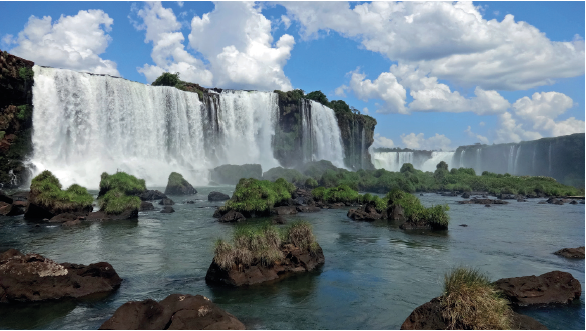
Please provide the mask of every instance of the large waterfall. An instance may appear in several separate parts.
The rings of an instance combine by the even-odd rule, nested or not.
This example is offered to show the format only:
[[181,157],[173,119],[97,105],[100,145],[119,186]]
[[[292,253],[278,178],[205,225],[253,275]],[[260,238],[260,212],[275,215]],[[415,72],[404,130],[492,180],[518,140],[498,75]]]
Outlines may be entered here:
[[[279,114],[278,95],[272,92],[234,91],[210,92],[201,102],[197,93],[184,92],[172,87],[152,86],[113,77],[35,66],[35,84],[33,88],[33,154],[31,162],[36,173],[48,168],[59,178],[64,186],[77,183],[90,188],[97,188],[102,172],[124,171],[146,180],[148,186],[165,186],[170,172],[181,172],[193,185],[205,185],[208,181],[208,170],[222,164],[260,163],[264,171],[279,165],[273,154],[272,145]],[[330,109],[312,101],[309,110],[309,132],[302,137],[312,145],[312,160],[326,159],[340,167],[344,167],[342,143],[334,112]]]
[[432,172],[436,170],[437,164],[442,161],[446,162],[449,166],[452,166],[452,161],[454,152],[436,152],[417,151],[413,152],[371,152],[371,159],[376,169],[381,169],[383,168],[388,171],[399,172],[404,163],[409,163],[413,165],[415,169]]

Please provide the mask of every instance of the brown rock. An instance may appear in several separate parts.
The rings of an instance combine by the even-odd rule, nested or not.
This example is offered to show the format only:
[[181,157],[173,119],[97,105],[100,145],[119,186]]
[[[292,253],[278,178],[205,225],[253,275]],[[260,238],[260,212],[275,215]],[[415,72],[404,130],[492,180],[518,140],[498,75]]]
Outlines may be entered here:
[[117,220],[138,219],[138,209],[128,209],[118,215],[106,214],[105,212],[101,211],[94,212],[89,214],[86,218],[89,221],[102,221]]
[[244,330],[245,326],[233,315],[219,308],[207,298],[200,295],[178,294],[172,294],[159,302],[149,299],[137,302],[130,301],[119,307],[110,319],[102,324],[100,330],[161,330],[165,329],[174,330]]
[[388,219],[393,220],[405,220],[404,210],[403,207],[397,204],[393,204],[387,209]]
[[246,218],[240,213],[233,210],[230,210],[230,211],[219,218],[219,222],[238,222],[246,220]]
[[286,215],[297,214],[297,210],[296,207],[292,206],[281,206],[279,207],[275,207],[273,210],[276,215]]
[[144,201],[141,201],[140,209],[138,210],[143,211],[154,210],[154,207],[152,203]]
[[552,271],[539,276],[530,276],[499,279],[494,283],[509,299],[515,305],[521,306],[536,305],[559,304],[567,304],[580,297],[581,293],[581,284],[570,273],[558,271]]
[[559,255],[568,258],[584,259],[585,257],[585,248],[586,247],[582,246],[581,247],[573,248],[565,248],[555,252],[553,254]]
[[320,210],[322,209],[314,206],[296,206],[296,210],[299,212],[304,213],[309,213],[322,211]]
[[382,218],[382,215],[378,213],[374,207],[375,206],[369,205],[371,204],[366,204],[363,208],[357,209],[350,209],[347,214],[348,217],[354,220],[361,221],[372,221],[377,220]]
[[61,226],[69,227],[71,226],[75,226],[81,224],[81,220],[79,219],[74,219],[76,220],[67,221],[61,224]]
[[16,201],[16,203],[11,204],[0,201],[0,215],[7,216],[13,216],[20,215],[24,214],[24,207],[17,205],[18,201]]
[[0,302],[27,302],[66,298],[77,298],[97,293],[109,292],[118,288],[122,280],[109,263],[103,262],[95,263],[88,266],[76,264],[64,263],[59,264],[38,254],[24,254],[14,249],[12,249],[0,254]]

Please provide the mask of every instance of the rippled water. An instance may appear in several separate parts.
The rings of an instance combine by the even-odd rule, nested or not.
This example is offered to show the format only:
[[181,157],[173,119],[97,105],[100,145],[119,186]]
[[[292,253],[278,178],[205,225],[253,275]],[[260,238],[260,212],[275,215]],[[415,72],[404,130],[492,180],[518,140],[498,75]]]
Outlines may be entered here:
[[[195,197],[170,197],[176,202],[174,214],[162,214],[155,211],[141,213],[138,221],[88,223],[72,228],[43,225],[39,227],[18,217],[0,217],[0,251],[10,248],[41,254],[58,262],[89,263],[104,261],[111,263],[124,281],[119,290],[105,298],[26,305],[0,305],[0,329],[97,329],[121,305],[129,300],[162,299],[172,293],[201,294],[210,298],[222,308],[235,315],[250,329],[398,329],[414,308],[441,294],[444,273],[453,267],[463,265],[475,267],[489,274],[492,279],[542,274],[554,270],[568,271],[584,285],[584,260],[570,260],[551,254],[558,249],[584,245],[584,205],[539,205],[536,200],[487,208],[482,205],[457,205],[458,198],[427,194],[419,197],[425,205],[450,204],[451,225],[449,231],[437,233],[402,231],[394,222],[380,221],[369,223],[356,222],[346,217],[346,210],[323,210],[317,213],[289,216],[288,220],[305,219],[312,224],[318,241],[324,251],[326,262],[318,271],[292,276],[277,283],[237,289],[208,286],[205,282],[205,275],[213,256],[213,243],[218,237],[230,238],[234,225],[218,223],[212,216],[215,206],[222,204],[199,201],[194,205],[181,202]],[[584,290],[581,299],[566,307],[527,309],[521,311],[535,318],[551,329],[584,329]],[[209,191],[214,190],[232,194],[233,186],[198,188],[197,198],[205,200]]]

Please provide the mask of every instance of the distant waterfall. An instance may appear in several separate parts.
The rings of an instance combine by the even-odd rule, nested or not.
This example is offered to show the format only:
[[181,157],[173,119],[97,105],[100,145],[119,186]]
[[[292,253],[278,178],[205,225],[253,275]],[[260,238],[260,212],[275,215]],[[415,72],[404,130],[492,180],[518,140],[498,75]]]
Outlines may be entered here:
[[520,174],[519,173],[518,169],[519,154],[520,156],[522,146],[520,145],[519,145],[516,151],[515,159],[514,164],[514,168],[513,173],[516,175]]
[[427,160],[421,165],[414,165],[415,168],[424,171],[434,172],[437,168],[437,165],[442,161],[446,162],[449,168],[453,167],[452,163],[453,161],[454,152],[431,152],[431,158]]
[[480,173],[481,175],[481,148],[478,148],[476,151],[476,158],[475,173],[479,175]]
[[362,128],[361,137],[361,155],[360,153],[361,160],[361,169],[364,169],[365,167],[365,163],[364,165],[365,160],[366,146],[365,136],[365,132],[364,128]]

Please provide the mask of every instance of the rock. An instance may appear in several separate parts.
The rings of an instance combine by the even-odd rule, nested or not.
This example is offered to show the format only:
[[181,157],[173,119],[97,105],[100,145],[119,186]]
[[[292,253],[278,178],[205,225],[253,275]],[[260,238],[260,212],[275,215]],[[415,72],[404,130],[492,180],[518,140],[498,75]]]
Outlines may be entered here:
[[195,201],[193,200],[188,200],[183,202],[186,204],[195,204]]
[[508,202],[503,200],[494,200],[486,198],[478,198],[474,197],[473,199],[467,200],[458,201],[459,204],[481,204],[485,205],[496,204],[508,204]]
[[325,262],[323,251],[319,245],[314,253],[307,250],[301,250],[297,247],[290,244],[281,246],[281,251],[285,257],[280,264],[276,264],[270,267],[266,267],[260,264],[240,268],[235,263],[229,271],[221,268],[213,261],[208,270],[205,278],[207,283],[212,283],[233,286],[244,286],[257,284],[278,279],[288,274],[300,272],[309,272]]
[[64,263],[59,264],[38,254],[23,254],[13,248],[0,254],[0,302],[8,303],[15,302],[27,302],[69,298],[78,298],[97,293],[109,292],[118,288],[122,280],[109,263],[103,262],[95,263],[88,266],[78,264]]
[[175,204],[173,200],[166,198],[162,199],[161,200],[158,204],[161,205],[173,205]]
[[167,196],[163,193],[157,190],[147,190],[137,196],[143,201],[150,201],[162,199],[167,198]]
[[15,201],[15,202],[11,204],[1,201],[0,202],[0,215],[7,216],[15,216],[24,214],[25,210],[25,206],[18,205],[19,201]]
[[485,207],[491,207],[491,205],[490,204],[486,204]]
[[321,211],[321,208],[313,206],[295,206],[296,210],[301,213],[308,213],[317,212]]
[[527,202],[527,200],[523,199],[517,199],[517,202]]
[[172,213],[176,211],[170,206],[166,206],[159,212],[162,213]]
[[213,191],[208,194],[208,201],[220,201],[229,200],[230,198],[230,196],[226,194],[219,192]]
[[290,206],[279,206],[281,207],[276,207],[273,209],[273,213],[277,215],[288,215],[297,214],[297,210],[296,207]]
[[233,210],[230,210],[229,212],[220,217],[219,222],[238,222],[246,220],[246,218],[240,213]]
[[420,196],[424,196],[423,193],[420,193]]
[[104,221],[117,220],[121,220],[138,219],[138,209],[127,209],[121,213],[117,215],[111,214],[106,214],[105,212],[101,211],[94,212],[89,214],[86,218],[89,221]]
[[431,230],[432,228],[430,224],[426,222],[414,222],[409,221],[402,223],[399,227],[400,229],[407,230]]
[[48,222],[53,223],[60,223],[71,222],[76,220],[80,217],[84,217],[86,216],[82,214],[68,213],[62,213],[51,218]]
[[567,258],[585,259],[585,248],[586,247],[582,246],[581,247],[573,248],[565,248],[557,251],[552,254],[554,254],[566,257]]
[[581,293],[581,284],[570,273],[558,271],[553,271],[537,276],[530,276],[499,279],[494,283],[514,305],[521,306],[536,305],[559,304],[567,304],[580,297]]
[[453,197],[457,196],[457,193],[455,192],[444,192],[440,193],[441,195],[442,196]]
[[14,200],[5,193],[2,191],[0,191],[0,202],[3,202],[7,204],[12,204]]
[[280,215],[275,217],[274,217],[271,222],[273,224],[286,224],[286,220],[281,216]]
[[516,195],[512,194],[501,194],[497,195],[497,198],[503,200],[511,200],[518,199]]
[[130,301],[122,305],[114,312],[113,316],[101,325],[100,330],[161,330],[165,329],[174,330],[244,330],[245,326],[233,315],[219,308],[207,298],[201,295],[177,294],[172,294],[159,302],[149,299],[141,301]]
[[547,201],[541,201],[539,202],[537,203],[539,204],[547,204]]
[[[402,330],[446,330],[448,327],[448,323],[443,319],[440,298],[435,298],[430,301],[418,307],[409,315],[400,328]],[[547,327],[546,327],[534,319],[528,316],[513,312],[512,321],[512,329],[519,330],[547,330]],[[459,327],[456,329],[463,329]]]
[[569,203],[574,205],[577,204],[579,203],[575,200],[573,200]]
[[164,193],[170,195],[189,195],[196,194],[197,190],[188,182],[187,182],[180,173],[172,172],[169,177],[167,186]]
[[468,225],[466,224],[461,224],[458,226],[464,227],[468,227]]
[[81,220],[80,219],[77,219],[73,220],[67,221],[61,224],[61,226],[63,226],[67,227],[79,225],[81,224]]
[[469,199],[470,197],[470,193],[468,192],[464,192],[461,197],[465,199]]
[[225,214],[226,213],[222,212],[218,207],[214,212],[212,217],[217,218],[219,218]]
[[377,212],[374,206],[370,204],[366,204],[363,208],[357,209],[350,209],[347,214],[348,217],[354,220],[359,221],[372,221],[377,220],[382,218],[381,214]]
[[262,168],[260,164],[253,164],[235,165],[225,164],[217,167],[210,171],[211,179],[216,182],[222,184],[236,185],[241,178],[247,178],[262,179]]
[[403,207],[397,204],[392,204],[387,210],[388,219],[391,220],[398,220],[402,221],[406,219],[404,214],[404,210]]
[[143,211],[154,210],[154,207],[152,203],[144,201],[141,201],[140,209],[138,210]]

